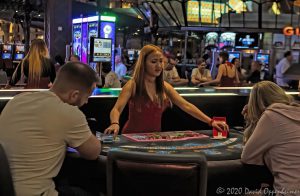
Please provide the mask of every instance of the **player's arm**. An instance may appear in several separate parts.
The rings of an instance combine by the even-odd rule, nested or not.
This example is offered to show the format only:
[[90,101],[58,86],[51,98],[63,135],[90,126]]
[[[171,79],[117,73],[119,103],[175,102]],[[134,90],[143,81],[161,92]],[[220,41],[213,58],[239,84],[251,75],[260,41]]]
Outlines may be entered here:
[[239,84],[240,84],[239,75],[236,67],[234,66],[235,67],[235,71],[236,83]]
[[218,73],[218,74],[216,78],[216,79],[206,82],[200,84],[202,85],[205,85],[216,84],[220,83],[222,77],[224,72],[224,66],[226,65],[222,64],[219,66]]
[[99,141],[91,132],[89,127],[85,116],[78,108],[72,107],[68,107],[66,108],[61,108],[59,109],[64,110],[65,116],[64,120],[64,124],[67,126],[66,129],[67,130],[65,134],[64,139],[68,145],[69,146],[76,149],[80,154],[80,156],[81,156],[86,159],[93,160],[97,159],[98,155],[99,155],[101,150],[101,146]]
[[99,140],[93,135],[91,135],[88,140],[76,148],[76,149],[80,154],[80,156],[86,159],[91,160],[96,160],[99,155],[101,150],[101,146]]
[[180,109],[189,114],[195,118],[205,123],[210,124],[214,127],[219,130],[222,130],[222,128],[226,130],[228,130],[228,125],[225,124],[221,122],[212,121],[212,119],[205,114],[194,105],[190,103],[180,96],[176,90],[169,84],[165,82],[164,84],[166,88],[166,92],[171,101],[180,108]]
[[121,114],[128,101],[132,95],[133,89],[135,89],[135,83],[133,80],[129,80],[124,87],[123,87],[121,92],[116,103],[110,113],[110,117],[111,125],[106,129],[104,133],[109,133],[107,134],[114,133],[114,135],[115,137],[118,133],[120,128],[119,123],[120,114]]
[[247,164],[264,165],[264,160],[263,158],[265,153],[272,145],[274,137],[274,130],[276,130],[277,129],[273,127],[277,123],[273,123],[271,119],[268,116],[270,111],[266,111],[258,122],[255,129],[246,144],[244,148],[241,156],[241,160],[242,162]]

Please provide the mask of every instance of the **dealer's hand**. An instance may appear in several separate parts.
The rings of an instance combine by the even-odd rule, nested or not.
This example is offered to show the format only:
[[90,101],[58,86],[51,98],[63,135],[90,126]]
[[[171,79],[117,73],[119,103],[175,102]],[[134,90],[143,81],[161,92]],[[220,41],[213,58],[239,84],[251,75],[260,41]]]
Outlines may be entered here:
[[111,124],[106,130],[105,128],[104,134],[112,134],[113,132],[114,136],[115,139],[118,134],[120,128],[119,124]]
[[223,131],[221,130],[229,131],[229,127],[225,122],[219,121],[213,121],[211,125],[213,125],[211,126],[215,128],[219,131]]

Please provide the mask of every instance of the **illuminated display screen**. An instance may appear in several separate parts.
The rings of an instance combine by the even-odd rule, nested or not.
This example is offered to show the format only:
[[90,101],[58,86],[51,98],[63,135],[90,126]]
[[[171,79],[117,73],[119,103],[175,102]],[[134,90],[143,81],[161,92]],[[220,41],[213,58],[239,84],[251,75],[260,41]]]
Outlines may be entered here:
[[81,48],[82,36],[82,32],[81,34],[82,29],[82,25],[80,24],[73,24],[73,53],[74,55],[78,55],[80,58],[81,60],[81,52],[82,46]]
[[194,22],[211,23],[217,24],[218,22],[218,18],[221,17],[221,14],[228,13],[228,10],[231,9],[235,11],[236,13],[240,13],[247,10],[248,5],[247,5],[241,0],[230,0],[226,3],[228,4],[218,2],[216,1],[201,1],[201,4],[198,3],[200,2],[195,0],[191,0],[187,2],[187,21],[190,22]]
[[257,48],[258,46],[259,39],[259,35],[256,33],[237,33],[236,36],[236,40],[235,42],[236,48]]
[[241,59],[240,58],[240,53],[238,52],[229,52],[229,62],[233,61],[231,60],[235,58]]
[[10,53],[3,53],[2,55],[2,59],[11,59],[12,54]]
[[15,48],[16,46],[15,52],[18,53],[23,52],[24,54],[25,50],[25,46],[23,45],[16,45]]
[[[112,52],[111,56],[114,57],[114,52],[115,46],[114,48],[115,40],[115,28],[116,24],[113,22],[111,22],[101,21],[100,26],[100,37],[103,38],[110,38],[111,40],[111,44]],[[114,59],[111,60],[112,66],[114,69]]]
[[17,60],[22,60],[24,57],[24,53],[19,53],[15,54],[15,55],[14,59]]
[[218,45],[218,33],[214,32],[210,32],[206,34],[205,41],[205,47],[210,46],[212,46],[217,47]]
[[228,47],[228,46],[233,47],[235,46],[235,35],[237,34],[230,32],[224,32],[226,33],[222,33],[220,37],[220,39],[219,48]]
[[91,61],[94,62],[110,62],[112,59],[112,41],[111,39],[95,38],[91,38],[91,44],[90,48],[91,48],[92,57]]
[[269,54],[265,54],[259,53],[258,52],[256,60],[263,64],[264,65],[269,65],[269,59],[270,55]]
[[199,22],[199,13],[200,15],[199,8],[199,2],[197,1],[188,1],[187,4],[187,20],[190,22]]
[[3,45],[3,51],[6,51],[11,52],[12,50],[12,45]]

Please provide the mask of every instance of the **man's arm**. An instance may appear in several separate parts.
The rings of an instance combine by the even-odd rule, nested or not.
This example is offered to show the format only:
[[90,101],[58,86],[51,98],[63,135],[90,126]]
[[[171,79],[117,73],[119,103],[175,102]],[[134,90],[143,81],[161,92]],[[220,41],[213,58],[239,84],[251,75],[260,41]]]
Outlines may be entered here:
[[99,155],[101,151],[101,145],[99,140],[93,135],[91,135],[88,140],[76,148],[77,150],[80,154],[80,156],[86,159],[91,160],[96,160]]

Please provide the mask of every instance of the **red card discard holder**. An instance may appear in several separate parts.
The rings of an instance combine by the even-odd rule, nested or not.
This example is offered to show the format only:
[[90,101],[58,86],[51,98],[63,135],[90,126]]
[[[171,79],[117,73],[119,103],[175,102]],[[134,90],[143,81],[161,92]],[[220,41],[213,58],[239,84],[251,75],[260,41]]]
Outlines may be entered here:
[[[213,128],[213,138],[227,138],[228,136],[228,131],[225,130],[219,131],[215,128]],[[221,121],[226,123],[226,117],[213,117],[213,120],[216,121]]]

